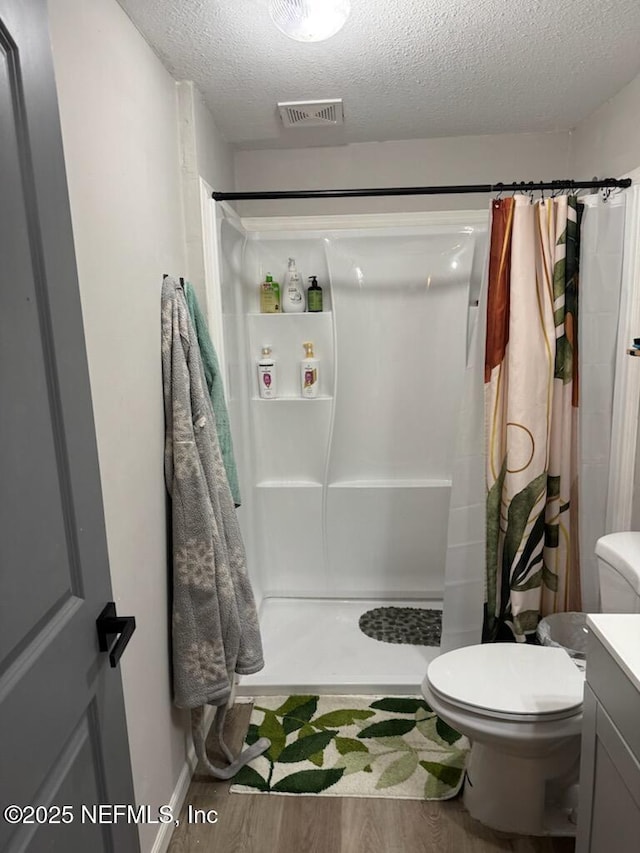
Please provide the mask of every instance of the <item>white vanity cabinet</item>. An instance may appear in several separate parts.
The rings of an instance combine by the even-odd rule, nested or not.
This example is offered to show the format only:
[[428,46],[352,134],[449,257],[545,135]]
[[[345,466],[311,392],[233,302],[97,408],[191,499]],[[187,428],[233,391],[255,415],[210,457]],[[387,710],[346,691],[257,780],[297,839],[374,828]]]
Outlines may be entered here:
[[640,614],[598,614],[588,618],[589,630],[582,739],[580,787],[576,853],[640,853]]

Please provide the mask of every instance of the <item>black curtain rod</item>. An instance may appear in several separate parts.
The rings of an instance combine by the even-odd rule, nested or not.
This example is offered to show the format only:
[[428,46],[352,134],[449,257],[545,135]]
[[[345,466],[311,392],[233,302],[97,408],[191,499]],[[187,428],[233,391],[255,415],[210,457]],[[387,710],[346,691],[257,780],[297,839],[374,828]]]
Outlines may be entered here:
[[632,182],[630,178],[620,179],[609,178],[601,180],[577,181],[567,179],[544,182],[523,182],[467,185],[375,188],[360,189],[296,190],[244,192],[212,192],[212,198],[216,201],[325,198],[390,196],[429,195],[506,192],[525,192],[545,190],[621,188],[628,188]]

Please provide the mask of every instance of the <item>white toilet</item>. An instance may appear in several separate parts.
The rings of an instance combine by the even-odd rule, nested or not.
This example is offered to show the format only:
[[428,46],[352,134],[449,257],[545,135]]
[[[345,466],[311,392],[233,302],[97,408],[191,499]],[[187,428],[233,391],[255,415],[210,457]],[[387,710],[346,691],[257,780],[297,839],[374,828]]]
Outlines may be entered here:
[[[472,741],[463,794],[464,803],[471,815],[486,825],[502,831],[533,835],[575,835],[575,808],[577,801],[584,674],[563,648],[503,643],[470,646],[442,654],[429,665],[422,687],[423,696],[437,714]],[[604,536],[596,543],[602,612],[640,612],[640,532],[625,532]]]

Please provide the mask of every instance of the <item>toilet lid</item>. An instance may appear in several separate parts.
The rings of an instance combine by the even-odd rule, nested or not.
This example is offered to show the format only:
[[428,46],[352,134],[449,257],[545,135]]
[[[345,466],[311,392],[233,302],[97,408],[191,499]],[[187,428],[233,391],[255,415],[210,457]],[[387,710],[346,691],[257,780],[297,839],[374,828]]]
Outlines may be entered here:
[[455,650],[439,656],[428,667],[427,678],[434,691],[454,703],[484,711],[491,715],[538,716],[557,715],[561,712],[569,714],[580,709],[583,701],[584,674],[578,669],[564,649],[513,643],[477,645]]

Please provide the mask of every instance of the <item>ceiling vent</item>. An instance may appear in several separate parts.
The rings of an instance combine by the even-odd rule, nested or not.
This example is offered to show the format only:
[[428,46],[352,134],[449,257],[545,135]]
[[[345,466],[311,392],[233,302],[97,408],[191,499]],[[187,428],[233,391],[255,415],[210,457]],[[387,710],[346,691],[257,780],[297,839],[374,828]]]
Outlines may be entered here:
[[295,127],[326,126],[335,126],[344,124],[343,103],[342,99],[333,99],[330,100],[279,102],[278,107],[284,126],[288,128]]

